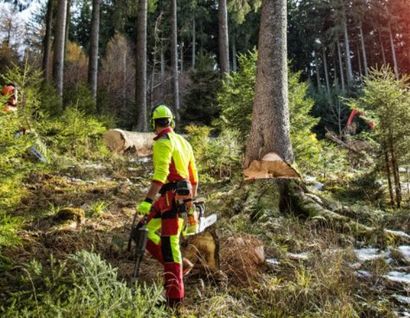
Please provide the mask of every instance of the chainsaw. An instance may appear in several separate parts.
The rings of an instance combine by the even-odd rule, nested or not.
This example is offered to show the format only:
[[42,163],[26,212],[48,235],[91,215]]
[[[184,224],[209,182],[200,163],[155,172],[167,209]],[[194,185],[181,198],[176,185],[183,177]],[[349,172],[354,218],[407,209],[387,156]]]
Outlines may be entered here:
[[[137,213],[135,213],[133,220],[129,238],[128,243],[128,251],[130,252],[133,244],[135,247],[134,253],[135,261],[132,279],[133,277],[133,281],[138,280],[140,268],[141,263],[144,255],[147,242],[148,238],[148,230],[146,227],[147,219],[146,215],[142,220],[143,221],[137,223]],[[194,201],[195,210],[196,209],[199,215],[199,225],[197,231],[190,235],[195,235],[200,233],[212,225],[217,222],[217,214],[212,214],[207,217],[204,216],[205,210],[204,200]]]

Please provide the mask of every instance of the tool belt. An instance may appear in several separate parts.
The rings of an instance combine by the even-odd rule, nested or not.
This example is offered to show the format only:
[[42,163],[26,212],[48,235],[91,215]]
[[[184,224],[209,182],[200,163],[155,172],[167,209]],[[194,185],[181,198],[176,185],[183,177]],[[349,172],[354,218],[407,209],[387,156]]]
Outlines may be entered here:
[[173,182],[165,184],[161,188],[159,193],[163,196],[167,196],[167,192],[173,192],[172,199],[174,208],[177,213],[182,217],[186,217],[187,213],[191,211],[193,206],[192,191],[192,187],[191,183],[187,180],[180,180],[182,181]]

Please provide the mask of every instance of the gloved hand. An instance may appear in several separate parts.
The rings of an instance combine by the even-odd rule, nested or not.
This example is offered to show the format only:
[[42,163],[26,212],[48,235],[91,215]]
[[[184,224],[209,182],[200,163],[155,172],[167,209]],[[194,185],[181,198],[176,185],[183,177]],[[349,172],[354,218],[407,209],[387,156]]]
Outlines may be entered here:
[[145,215],[149,214],[150,211],[152,206],[152,202],[150,202],[146,200],[144,200],[138,205],[136,209],[139,214]]

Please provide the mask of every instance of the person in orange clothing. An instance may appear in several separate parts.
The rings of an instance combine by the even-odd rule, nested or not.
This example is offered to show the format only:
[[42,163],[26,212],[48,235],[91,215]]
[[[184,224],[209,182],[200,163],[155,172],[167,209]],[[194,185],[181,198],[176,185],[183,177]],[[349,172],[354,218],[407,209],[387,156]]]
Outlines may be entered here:
[[17,111],[17,90],[14,84],[13,83],[9,83],[2,88],[1,95],[7,97],[8,99],[4,107],[3,111],[6,112],[12,112]]
[[[137,212],[146,216],[146,227],[148,231],[148,240],[146,248],[150,254],[164,266],[164,277],[167,305],[171,307],[175,307],[182,303],[185,295],[183,279],[182,258],[180,247],[180,239],[187,214],[189,219],[193,219],[191,214],[196,213],[192,207],[192,198],[196,196],[198,184],[198,175],[192,148],[188,141],[180,135],[174,132],[174,117],[170,109],[164,105],[158,105],[152,112],[151,125],[156,134],[153,146],[153,164],[154,172],[150,188],[144,201],[137,206]],[[154,200],[159,192],[160,198]]]

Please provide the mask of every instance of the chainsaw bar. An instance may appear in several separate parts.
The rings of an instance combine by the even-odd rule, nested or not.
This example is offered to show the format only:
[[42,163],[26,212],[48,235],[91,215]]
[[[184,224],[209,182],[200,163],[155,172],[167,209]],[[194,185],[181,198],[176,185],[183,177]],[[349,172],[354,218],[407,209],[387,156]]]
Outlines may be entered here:
[[199,226],[198,231],[198,233],[200,233],[204,231],[206,229],[212,225],[216,223],[217,219],[217,214],[212,214],[208,216],[200,218]]

